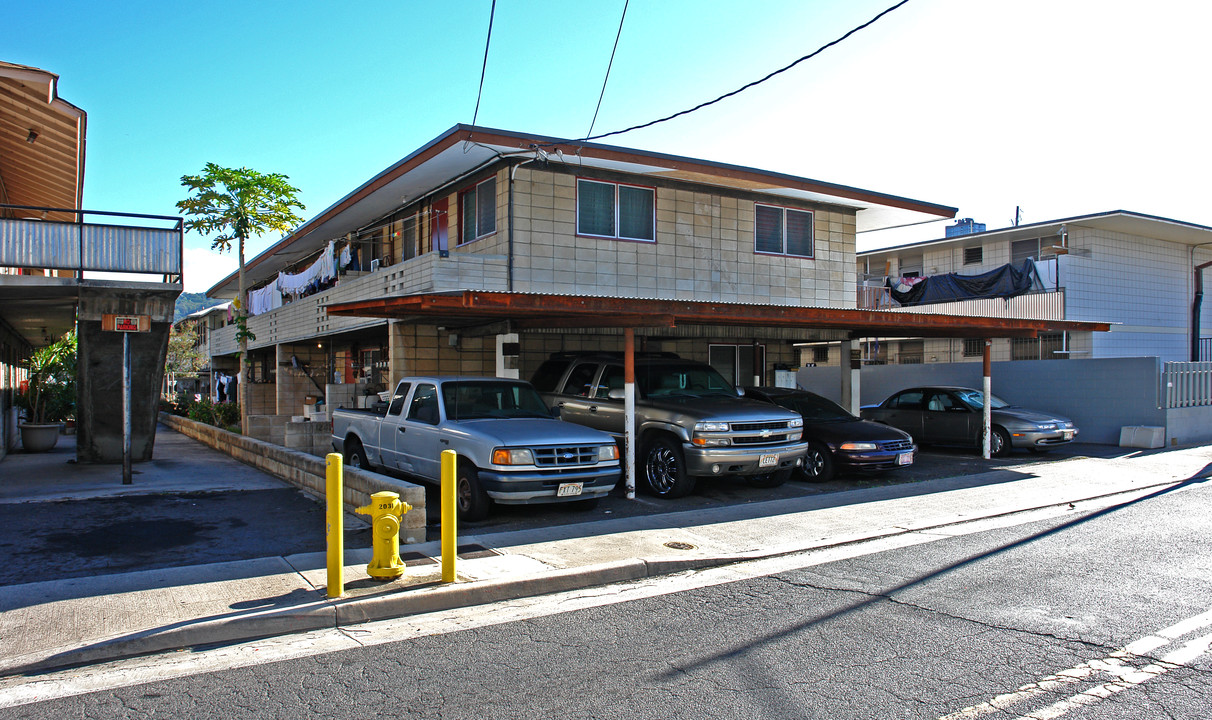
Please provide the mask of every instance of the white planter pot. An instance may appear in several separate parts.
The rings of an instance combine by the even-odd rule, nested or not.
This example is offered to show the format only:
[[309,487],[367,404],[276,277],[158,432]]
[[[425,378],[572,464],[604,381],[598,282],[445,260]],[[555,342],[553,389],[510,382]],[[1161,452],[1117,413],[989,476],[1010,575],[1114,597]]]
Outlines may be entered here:
[[60,423],[48,424],[38,424],[22,423],[19,425],[23,448],[27,452],[46,452],[55,447],[60,431]]

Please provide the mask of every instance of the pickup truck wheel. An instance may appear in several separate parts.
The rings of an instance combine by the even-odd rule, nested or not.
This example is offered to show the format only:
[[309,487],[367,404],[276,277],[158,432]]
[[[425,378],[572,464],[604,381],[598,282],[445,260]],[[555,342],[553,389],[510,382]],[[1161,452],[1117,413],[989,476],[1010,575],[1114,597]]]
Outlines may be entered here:
[[464,520],[471,521],[478,521],[488,516],[491,500],[484,491],[478,478],[478,470],[473,466],[466,463],[461,463],[456,474],[456,500],[459,517]]
[[372,466],[368,459],[364,448],[360,441],[354,439],[347,443],[345,455],[345,462],[350,466],[358,469],[371,470]]
[[811,442],[805,456],[803,465],[799,472],[801,479],[808,482],[826,482],[832,479],[835,473],[835,466],[831,455],[826,447],[816,442]]
[[694,477],[688,476],[681,448],[673,441],[662,436],[653,440],[648,444],[644,453],[643,470],[646,482],[651,492],[658,497],[671,498],[683,497],[693,491],[696,481]]
[[785,483],[790,477],[792,473],[792,469],[788,468],[768,473],[746,476],[746,482],[751,486],[757,488],[772,488],[777,487]]

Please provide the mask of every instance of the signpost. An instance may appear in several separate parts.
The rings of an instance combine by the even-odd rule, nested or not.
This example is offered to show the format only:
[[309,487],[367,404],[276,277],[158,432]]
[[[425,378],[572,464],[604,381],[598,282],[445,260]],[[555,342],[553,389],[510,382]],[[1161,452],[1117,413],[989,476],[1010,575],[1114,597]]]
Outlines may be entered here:
[[102,331],[123,332],[123,368],[122,372],[123,396],[123,469],[122,484],[132,484],[132,460],[131,456],[132,440],[132,394],[131,371],[130,333],[150,331],[150,315],[134,315],[102,314]]

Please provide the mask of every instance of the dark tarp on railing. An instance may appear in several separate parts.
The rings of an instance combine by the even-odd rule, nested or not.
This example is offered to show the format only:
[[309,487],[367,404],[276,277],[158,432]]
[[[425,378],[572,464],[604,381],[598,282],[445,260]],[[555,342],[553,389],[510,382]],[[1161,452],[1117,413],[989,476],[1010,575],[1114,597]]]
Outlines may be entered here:
[[951,273],[918,278],[890,278],[886,280],[892,298],[903,306],[945,302],[978,298],[999,297],[1008,298],[1027,293],[1032,289],[1036,272],[1033,261],[1029,257],[1017,268],[1010,263],[983,274],[967,276]]

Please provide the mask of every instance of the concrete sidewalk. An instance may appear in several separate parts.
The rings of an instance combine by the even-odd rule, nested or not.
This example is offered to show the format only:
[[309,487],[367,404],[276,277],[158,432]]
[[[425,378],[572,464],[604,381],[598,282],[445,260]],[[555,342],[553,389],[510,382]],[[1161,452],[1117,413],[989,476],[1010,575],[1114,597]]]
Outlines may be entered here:
[[[1075,458],[946,479],[734,506],[706,511],[678,512],[506,533],[461,537],[457,583],[440,583],[440,546],[436,542],[402,548],[409,569],[401,580],[383,583],[369,579],[364,572],[371,551],[346,549],[346,595],[328,601],[323,552],[0,587],[0,676],[104,661],[176,648],[240,641],[558,592],[937,528],[964,522],[1167,487],[1212,476],[1212,445],[1132,454],[1114,459]],[[0,466],[7,476],[18,454]]]

